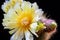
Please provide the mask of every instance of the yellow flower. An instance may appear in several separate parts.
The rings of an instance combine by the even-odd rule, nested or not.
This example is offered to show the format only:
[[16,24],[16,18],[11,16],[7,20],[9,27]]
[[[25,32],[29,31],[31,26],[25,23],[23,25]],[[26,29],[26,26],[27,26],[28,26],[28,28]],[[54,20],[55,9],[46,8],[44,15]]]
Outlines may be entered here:
[[[35,29],[38,27],[39,28],[43,26],[44,29],[44,26],[42,24],[39,24],[39,25],[42,25],[42,26],[38,26],[37,22],[40,20],[40,18],[42,15],[43,13],[42,9],[39,9],[36,3],[30,3],[30,2],[23,1],[22,0],[20,2],[18,0],[10,0],[10,1],[8,1],[8,3],[3,4],[2,9],[3,11],[6,12],[6,14],[4,14],[4,19],[3,19],[3,23],[2,24],[3,24],[3,26],[5,26],[4,28],[6,29],[10,29],[11,31],[9,31],[10,34],[13,34],[13,35],[10,40],[22,40],[24,36],[25,35],[26,40],[33,40],[33,35],[31,34],[31,32],[38,37],[38,35],[36,33],[37,30],[39,30],[39,29]],[[12,3],[9,3],[9,2],[15,1],[15,3],[13,4]],[[22,1],[22,3],[21,2]],[[6,4],[6,6],[5,5]],[[17,1],[17,2],[16,2]],[[13,34],[14,33],[14,34]]]

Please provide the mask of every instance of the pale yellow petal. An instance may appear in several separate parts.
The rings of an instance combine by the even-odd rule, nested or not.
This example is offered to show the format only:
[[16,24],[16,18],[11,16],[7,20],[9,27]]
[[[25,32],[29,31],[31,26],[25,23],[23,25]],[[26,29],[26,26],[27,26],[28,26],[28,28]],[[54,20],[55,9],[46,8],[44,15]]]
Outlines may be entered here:
[[39,37],[37,33],[33,30],[30,29],[31,32],[37,37]]
[[13,29],[10,31],[8,32],[11,34],[15,33],[17,30],[17,28]]
[[17,31],[17,32],[13,34],[13,36],[9,39],[12,40],[23,40],[21,39],[25,36],[24,35],[21,31],[20,33],[20,29],[18,30]]
[[29,2],[24,1],[21,6],[22,10],[27,10],[31,9],[31,3]]
[[35,11],[36,10],[39,8],[36,2],[35,1],[32,5],[32,7]]
[[27,32],[26,30],[25,35],[26,40],[33,40],[34,39],[32,34],[28,31]]

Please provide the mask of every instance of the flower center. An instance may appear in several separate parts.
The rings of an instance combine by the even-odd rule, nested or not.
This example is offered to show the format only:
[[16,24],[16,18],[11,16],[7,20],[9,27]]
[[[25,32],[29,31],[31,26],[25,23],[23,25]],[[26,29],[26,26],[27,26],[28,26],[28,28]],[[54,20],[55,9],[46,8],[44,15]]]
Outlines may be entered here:
[[31,22],[32,24],[32,20],[34,15],[34,11],[32,11],[31,9],[29,10],[22,11],[18,17],[17,21],[17,25],[21,30],[25,31],[29,29],[30,27]]
[[26,26],[30,24],[28,23],[30,23],[28,18],[26,17],[25,17],[21,19],[21,25]]

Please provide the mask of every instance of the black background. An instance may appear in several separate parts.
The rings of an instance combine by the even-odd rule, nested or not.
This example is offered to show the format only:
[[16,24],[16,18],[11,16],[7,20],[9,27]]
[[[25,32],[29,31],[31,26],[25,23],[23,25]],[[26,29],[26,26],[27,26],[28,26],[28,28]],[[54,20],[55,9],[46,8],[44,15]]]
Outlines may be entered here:
[[[47,12],[47,16],[49,16],[49,18],[53,19],[57,22],[58,26],[57,28],[57,32],[53,37],[52,36],[50,40],[60,40],[59,36],[60,38],[60,32],[59,34],[60,30],[58,29],[60,29],[59,25],[60,27],[59,23],[60,25],[60,16],[59,18],[60,14],[59,11],[60,13],[59,8],[59,1],[57,0],[27,0],[25,1],[29,1],[33,3],[33,2],[37,2],[37,3],[40,9],[41,7],[46,14]],[[11,36],[8,32],[10,30],[4,30],[2,24],[1,25],[2,21],[4,12],[1,10],[1,5],[3,4],[4,0],[0,0],[0,40],[9,40]]]

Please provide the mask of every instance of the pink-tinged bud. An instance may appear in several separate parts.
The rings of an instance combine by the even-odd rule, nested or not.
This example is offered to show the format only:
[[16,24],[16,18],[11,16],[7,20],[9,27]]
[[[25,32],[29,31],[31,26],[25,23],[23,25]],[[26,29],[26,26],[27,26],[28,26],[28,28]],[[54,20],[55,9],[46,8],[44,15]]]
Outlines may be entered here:
[[54,20],[50,19],[42,19],[44,20],[40,20],[44,23],[45,23],[46,29],[46,31],[50,31],[54,30],[57,26],[56,22]]
[[44,21],[46,22],[44,22],[46,26],[50,26],[53,21],[54,23],[54,20],[48,19],[46,20]]

